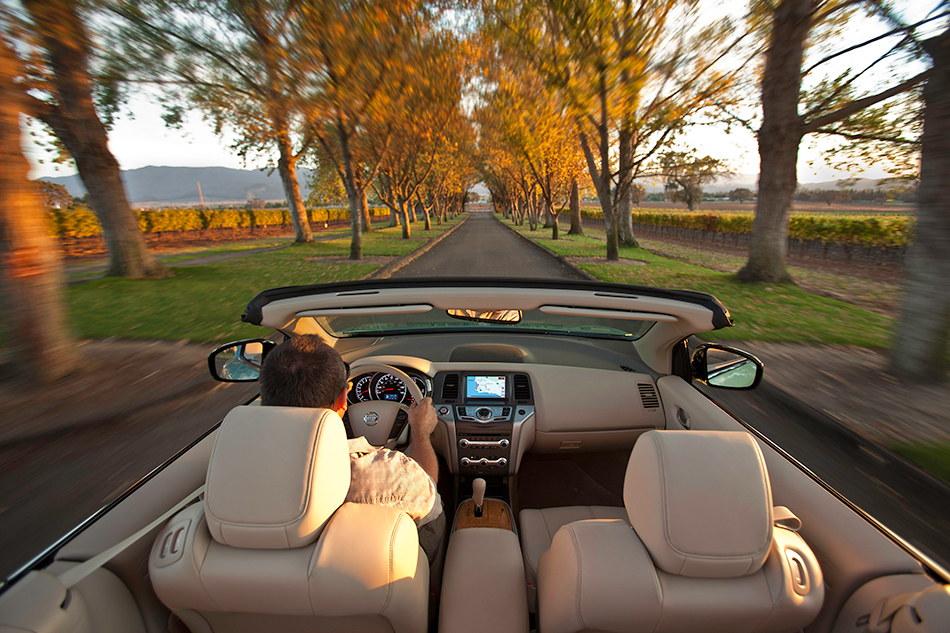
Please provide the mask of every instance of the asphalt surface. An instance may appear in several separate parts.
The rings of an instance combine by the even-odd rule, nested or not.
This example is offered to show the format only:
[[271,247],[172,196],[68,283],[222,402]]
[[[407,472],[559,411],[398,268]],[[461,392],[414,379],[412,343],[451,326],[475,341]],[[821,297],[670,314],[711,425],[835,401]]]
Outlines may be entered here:
[[394,273],[393,278],[422,277],[494,277],[586,279],[571,268],[564,265],[541,249],[533,247],[502,224],[490,212],[472,212],[462,225],[433,249]]
[[[0,445],[0,579],[6,576],[217,422],[230,408],[251,394],[255,389],[241,385],[224,388],[199,380],[205,350],[196,347],[192,357],[183,358],[181,372],[188,372],[187,388],[154,404],[57,433]],[[950,567],[950,498],[945,487],[935,486],[824,423],[820,416],[796,406],[767,383],[751,393],[714,390],[709,394],[722,406],[766,435],[853,502],[946,567]],[[581,279],[574,270],[515,235],[489,214],[474,213],[440,244],[397,272],[397,277],[442,276],[482,276]]]

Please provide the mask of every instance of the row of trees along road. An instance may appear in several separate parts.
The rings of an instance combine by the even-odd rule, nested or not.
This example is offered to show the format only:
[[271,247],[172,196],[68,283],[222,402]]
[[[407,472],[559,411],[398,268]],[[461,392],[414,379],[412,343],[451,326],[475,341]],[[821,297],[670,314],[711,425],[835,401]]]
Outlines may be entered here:
[[[743,26],[688,0],[590,1],[580,2],[485,0],[479,10],[417,1],[227,0],[25,0],[0,12],[21,95],[17,106],[47,124],[78,167],[109,241],[112,274],[147,276],[165,273],[148,254],[125,199],[117,164],[107,149],[107,126],[130,86],[148,85],[161,92],[172,125],[196,107],[220,130],[237,132],[237,153],[274,157],[291,207],[297,241],[311,241],[295,172],[301,160],[339,178],[352,212],[352,258],[360,258],[366,193],[370,186],[390,206],[408,238],[410,218],[456,205],[473,180],[476,144],[480,172],[503,208],[535,224],[543,215],[556,236],[556,214],[569,202],[579,219],[578,190],[588,184],[596,192],[607,226],[607,259],[619,259],[619,245],[636,245],[629,209],[640,191],[633,181],[647,177],[664,178],[668,188],[684,195],[721,166],[715,158],[699,158],[685,147],[691,125],[724,118],[747,126],[758,135],[761,171],[750,259],[739,275],[743,281],[790,282],[785,266],[785,238],[801,139],[812,133],[833,134],[880,157],[895,148],[911,156],[919,144],[912,118],[895,111],[892,98],[923,84],[925,115],[919,239],[911,260],[911,279],[901,333],[894,368],[907,375],[929,377],[945,369],[950,327],[950,293],[936,290],[947,266],[941,253],[950,229],[937,212],[945,184],[934,177],[942,152],[933,140],[943,134],[946,84],[939,81],[945,35],[926,44],[916,37],[917,28],[946,16],[941,12],[916,25],[903,24],[883,0],[754,0]],[[859,91],[860,78],[902,51],[934,66],[932,71],[899,77],[874,94]],[[896,36],[899,42],[877,60],[828,79],[808,81],[817,69],[863,47]],[[886,27],[867,42],[834,51],[832,36],[866,12]],[[746,116],[744,85],[761,72],[761,115]],[[481,17],[479,30],[457,20],[461,15]]]

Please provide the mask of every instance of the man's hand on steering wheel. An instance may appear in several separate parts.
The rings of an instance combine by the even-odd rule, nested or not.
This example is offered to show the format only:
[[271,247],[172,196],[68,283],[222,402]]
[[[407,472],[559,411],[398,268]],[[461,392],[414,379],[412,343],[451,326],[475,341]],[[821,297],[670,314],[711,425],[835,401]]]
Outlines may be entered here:
[[419,402],[413,402],[409,407],[408,415],[409,423],[413,437],[428,438],[434,431],[438,423],[438,419],[430,397],[427,397]]

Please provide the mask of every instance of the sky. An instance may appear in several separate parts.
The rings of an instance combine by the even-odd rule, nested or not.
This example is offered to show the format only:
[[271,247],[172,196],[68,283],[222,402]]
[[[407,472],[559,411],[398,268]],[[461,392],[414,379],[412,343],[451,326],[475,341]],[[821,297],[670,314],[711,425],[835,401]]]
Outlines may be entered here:
[[[167,129],[161,117],[161,108],[154,97],[144,92],[133,96],[110,132],[110,147],[123,170],[152,166],[215,166],[245,169],[263,168],[267,166],[266,156],[244,163],[228,146],[234,139],[226,133],[223,137],[215,136],[212,126],[195,113],[190,113],[181,129]],[[734,174],[758,174],[759,162],[755,136],[744,128],[733,126],[729,134],[722,128],[701,127],[692,129],[682,141],[685,146],[693,147],[699,155],[709,155],[725,160]],[[806,140],[801,146],[798,170],[800,183],[819,182],[851,177],[884,178],[888,174],[871,164],[861,174],[836,171],[826,165],[822,157],[822,149],[827,143]],[[36,141],[46,135],[42,126],[35,124],[24,137],[24,150],[31,163],[31,178],[74,175],[76,171],[72,165],[57,165],[51,162],[51,157]],[[906,19],[920,20],[935,6],[936,1],[905,0],[897,3],[902,9]],[[849,29],[852,34],[859,33],[865,38],[867,31],[863,28]],[[842,60],[842,65],[829,69],[835,72],[846,67],[848,60]],[[867,59],[870,52],[866,49],[858,53]],[[849,35],[845,34],[839,41],[846,44]]]

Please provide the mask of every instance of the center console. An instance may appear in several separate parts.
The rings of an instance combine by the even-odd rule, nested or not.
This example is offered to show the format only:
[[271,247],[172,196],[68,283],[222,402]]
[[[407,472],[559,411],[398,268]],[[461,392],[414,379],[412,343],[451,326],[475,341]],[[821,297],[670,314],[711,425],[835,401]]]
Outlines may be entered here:
[[529,375],[521,372],[461,371],[457,372],[439,372],[434,379],[433,403],[440,419],[447,427],[449,436],[450,464],[453,474],[476,476],[481,475],[501,476],[515,474],[519,457],[524,451],[519,451],[523,428],[535,414],[533,391]]

